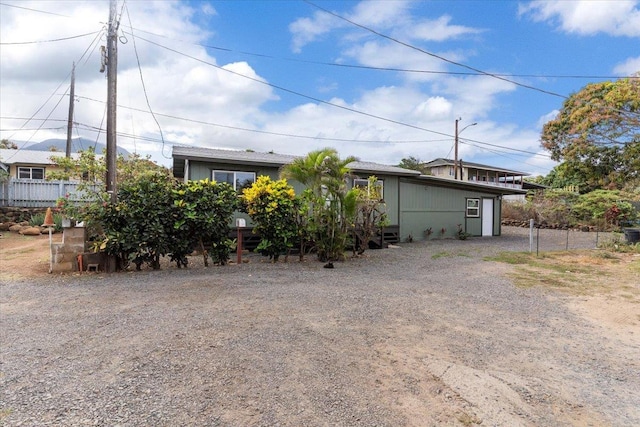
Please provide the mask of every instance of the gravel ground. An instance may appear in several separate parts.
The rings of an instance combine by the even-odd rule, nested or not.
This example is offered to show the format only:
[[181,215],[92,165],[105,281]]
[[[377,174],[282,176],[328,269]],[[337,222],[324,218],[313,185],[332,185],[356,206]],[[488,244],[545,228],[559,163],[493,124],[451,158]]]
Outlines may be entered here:
[[[526,426],[588,425],[640,426],[640,349],[617,341],[568,310],[563,300],[540,289],[516,289],[503,274],[510,266],[481,260],[484,256],[503,250],[529,250],[528,230],[505,228],[501,238],[435,241],[366,252],[364,257],[336,264],[335,269],[325,269],[316,261],[270,264],[252,254],[249,264],[179,270],[57,276],[0,284],[0,424],[7,426],[317,426],[483,425]],[[593,234],[575,233],[575,246],[594,247]],[[567,239],[557,232],[547,238]]]

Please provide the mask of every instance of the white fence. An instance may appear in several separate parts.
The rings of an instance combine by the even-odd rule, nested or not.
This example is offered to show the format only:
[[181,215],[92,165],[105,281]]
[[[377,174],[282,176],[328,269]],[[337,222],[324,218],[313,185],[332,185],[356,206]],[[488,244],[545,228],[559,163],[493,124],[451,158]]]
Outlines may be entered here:
[[82,195],[78,188],[79,183],[73,181],[21,179],[16,179],[12,178],[6,182],[0,183],[0,206],[23,207],[55,207],[58,198],[64,197],[68,194],[70,200],[75,201],[80,200]]

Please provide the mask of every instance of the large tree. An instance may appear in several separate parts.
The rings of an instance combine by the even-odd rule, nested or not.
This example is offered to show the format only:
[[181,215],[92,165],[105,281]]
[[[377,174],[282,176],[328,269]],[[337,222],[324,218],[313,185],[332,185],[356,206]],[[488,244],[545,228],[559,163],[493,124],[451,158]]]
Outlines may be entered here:
[[590,84],[568,98],[564,103],[556,118],[545,124],[541,136],[542,146],[551,153],[552,159],[564,162],[564,170],[579,181],[582,189],[588,191],[599,188],[621,188],[627,182],[640,179],[640,74],[636,77]]

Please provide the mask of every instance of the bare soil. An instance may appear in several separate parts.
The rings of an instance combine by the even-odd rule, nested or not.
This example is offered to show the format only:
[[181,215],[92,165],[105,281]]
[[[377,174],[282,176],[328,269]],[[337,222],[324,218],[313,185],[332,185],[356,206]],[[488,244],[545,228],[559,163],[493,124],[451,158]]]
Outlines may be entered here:
[[562,267],[521,266],[483,260],[485,256],[529,245],[517,231],[504,230],[504,238],[402,244],[397,248],[366,252],[364,257],[339,263],[333,271],[314,261],[271,264],[251,254],[248,264],[205,269],[194,256],[191,269],[182,272],[165,264],[162,272],[49,275],[49,236],[25,237],[6,232],[0,241],[0,425],[105,425],[214,425],[473,426],[640,426],[640,284],[637,254],[591,257],[581,252],[552,258]]

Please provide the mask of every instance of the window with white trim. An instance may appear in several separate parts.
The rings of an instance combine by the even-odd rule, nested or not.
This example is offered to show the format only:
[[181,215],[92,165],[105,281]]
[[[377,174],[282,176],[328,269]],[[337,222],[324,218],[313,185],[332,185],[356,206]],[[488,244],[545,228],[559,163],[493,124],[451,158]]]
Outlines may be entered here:
[[[359,179],[357,178],[353,180],[353,187],[367,188],[369,196],[371,193],[371,189],[369,185],[369,179]],[[383,180],[376,180],[375,187],[381,200],[384,198],[384,184]]]
[[236,171],[232,171],[212,170],[212,179],[217,182],[225,182],[231,185],[235,190],[239,192],[246,188],[251,186],[255,182],[256,178],[256,174],[253,172]]
[[17,174],[19,179],[45,179],[45,169],[40,167],[18,167]]
[[480,215],[480,199],[474,198],[472,199],[466,199],[466,217],[479,217]]

